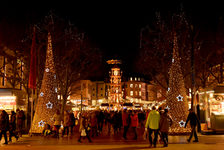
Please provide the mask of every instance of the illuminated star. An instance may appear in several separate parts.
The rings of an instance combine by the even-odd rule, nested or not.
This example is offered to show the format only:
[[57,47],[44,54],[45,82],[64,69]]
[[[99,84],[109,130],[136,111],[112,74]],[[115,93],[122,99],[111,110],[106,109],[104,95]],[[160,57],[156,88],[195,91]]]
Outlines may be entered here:
[[166,106],[165,109],[170,110],[169,106]]
[[180,125],[180,127],[184,127],[186,122],[185,123],[182,119],[179,123]]
[[53,105],[50,101],[46,104],[48,110],[48,108],[52,109]]
[[41,98],[44,94],[42,91],[40,94]]
[[44,127],[45,122],[42,121],[42,119],[39,123],[38,121],[39,127]]
[[176,97],[178,100],[179,101],[183,101],[183,97],[180,95]]
[[49,68],[46,68],[45,71],[48,72],[49,72]]

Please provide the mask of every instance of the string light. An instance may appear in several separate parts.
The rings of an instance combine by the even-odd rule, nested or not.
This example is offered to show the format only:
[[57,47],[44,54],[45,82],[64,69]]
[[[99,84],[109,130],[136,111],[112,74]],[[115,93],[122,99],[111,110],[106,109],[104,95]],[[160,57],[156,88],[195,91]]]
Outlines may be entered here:
[[56,111],[59,107],[58,106],[57,95],[56,91],[55,91],[57,87],[57,83],[56,79],[54,62],[52,46],[51,41],[51,36],[49,32],[48,37],[48,43],[46,55],[45,71],[44,73],[40,91],[42,91],[41,92],[36,105],[35,112],[32,124],[30,131],[30,133],[42,133],[43,129],[44,128],[42,128],[44,124],[48,124],[52,127],[54,122],[53,119],[52,119]]
[[[169,112],[171,116],[173,119],[173,123],[170,129],[169,134],[173,134],[176,135],[181,134],[185,134],[190,132],[190,128],[189,127],[185,128],[182,127],[185,125],[184,119],[185,121],[187,119],[188,111],[188,107],[186,91],[185,87],[184,80],[181,69],[179,53],[178,54],[177,38],[175,34],[174,38],[173,55],[172,63],[169,72],[169,86],[170,88],[167,93],[167,99],[166,104],[168,108],[169,105],[170,110]],[[177,104],[177,100],[179,101]]]

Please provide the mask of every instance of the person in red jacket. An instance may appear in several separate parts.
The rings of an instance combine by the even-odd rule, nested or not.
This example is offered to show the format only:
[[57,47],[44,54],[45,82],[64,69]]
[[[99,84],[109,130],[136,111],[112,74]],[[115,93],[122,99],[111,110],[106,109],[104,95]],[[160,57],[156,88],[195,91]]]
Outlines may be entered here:
[[126,141],[127,139],[126,135],[130,124],[130,120],[129,122],[130,118],[129,120],[130,117],[127,111],[127,109],[124,109],[122,112],[122,123],[124,128],[123,137]]
[[134,135],[134,140],[137,140],[137,134],[138,120],[138,116],[136,112],[137,111],[132,111],[131,120],[131,126],[134,132],[135,136]]

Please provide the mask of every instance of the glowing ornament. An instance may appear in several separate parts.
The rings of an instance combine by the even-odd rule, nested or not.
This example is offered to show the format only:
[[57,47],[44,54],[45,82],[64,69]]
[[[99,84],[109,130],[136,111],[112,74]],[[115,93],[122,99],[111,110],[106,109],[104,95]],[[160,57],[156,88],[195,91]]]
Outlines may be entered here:
[[48,108],[52,109],[53,105],[50,101],[46,104],[48,110]]
[[43,97],[44,93],[42,92],[41,91],[40,96]]
[[185,123],[182,119],[179,123],[180,125],[180,127],[185,127],[185,125],[186,121]]
[[178,101],[183,101],[183,97],[180,95],[176,97]]
[[48,72],[49,72],[49,68],[46,68],[45,71]]
[[45,124],[42,120],[39,122],[38,121],[39,127],[44,127],[44,123]]

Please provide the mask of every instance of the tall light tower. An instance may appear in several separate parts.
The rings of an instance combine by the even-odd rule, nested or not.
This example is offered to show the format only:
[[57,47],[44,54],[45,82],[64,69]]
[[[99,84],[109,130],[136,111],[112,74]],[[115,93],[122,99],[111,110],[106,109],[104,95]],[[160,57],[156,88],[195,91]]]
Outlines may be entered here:
[[122,96],[122,87],[121,80],[122,72],[119,66],[117,65],[122,63],[121,62],[120,60],[115,60],[111,59],[113,60],[108,60],[107,63],[113,65],[113,68],[112,66],[110,73],[109,71],[110,79],[110,86],[109,101],[109,105],[113,104],[115,106],[118,108],[122,101],[121,102]]

